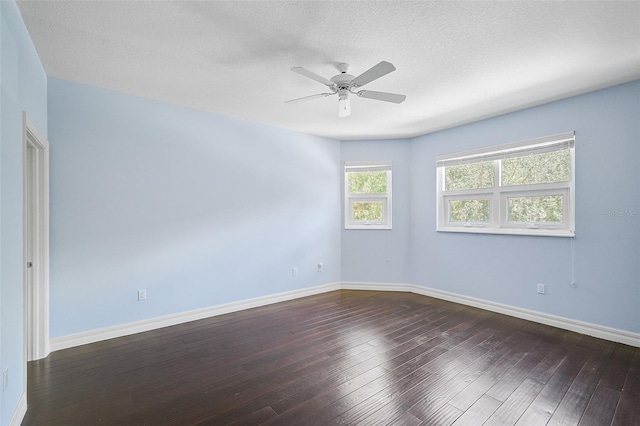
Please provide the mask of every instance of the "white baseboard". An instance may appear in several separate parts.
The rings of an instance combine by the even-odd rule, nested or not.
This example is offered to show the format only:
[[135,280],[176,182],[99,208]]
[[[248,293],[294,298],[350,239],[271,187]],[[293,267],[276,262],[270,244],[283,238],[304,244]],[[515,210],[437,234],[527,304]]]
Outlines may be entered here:
[[27,396],[26,392],[23,392],[14,413],[9,421],[8,426],[20,426],[26,414],[27,410]]
[[341,289],[350,290],[390,291],[409,292],[478,308],[519,318],[636,347],[640,347],[640,334],[598,325],[494,302],[412,284],[400,283],[344,282],[333,283],[230,303],[139,321],[78,333],[51,339],[51,351],[55,351],[86,344],[147,331],[238,311],[285,301]]
[[362,282],[341,282],[341,289],[346,290],[358,290],[381,291],[390,291],[407,292],[411,292],[413,285],[409,284],[395,283],[384,283]]
[[452,302],[474,307],[519,318],[595,337],[636,347],[640,347],[640,334],[594,324],[516,307],[458,294],[411,284],[398,284],[345,282],[342,287],[343,289],[410,292]]
[[50,345],[51,351],[55,351],[114,338],[120,337],[142,332],[229,313],[290,300],[341,289],[341,283],[330,283],[322,285],[270,295],[214,306],[138,321],[72,334],[51,339]]

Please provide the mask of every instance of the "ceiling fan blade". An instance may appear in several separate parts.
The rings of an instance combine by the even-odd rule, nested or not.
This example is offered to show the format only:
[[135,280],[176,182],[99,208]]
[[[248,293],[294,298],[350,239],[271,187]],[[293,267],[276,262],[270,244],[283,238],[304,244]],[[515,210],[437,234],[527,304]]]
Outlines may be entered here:
[[385,61],[381,61],[381,62],[374,66],[368,70],[361,74],[352,81],[353,86],[360,87],[393,71],[396,69],[393,64]]
[[406,95],[403,95],[385,92],[363,90],[356,93],[360,97],[395,103],[402,103],[406,99]]
[[317,94],[303,97],[285,101],[285,103],[294,103],[301,102],[303,101],[321,97],[326,97],[331,95],[335,93],[320,93],[322,94]]
[[291,72],[292,71],[309,78],[321,83],[327,86],[331,87],[335,85],[335,83],[306,69],[302,67],[295,67],[291,68]]

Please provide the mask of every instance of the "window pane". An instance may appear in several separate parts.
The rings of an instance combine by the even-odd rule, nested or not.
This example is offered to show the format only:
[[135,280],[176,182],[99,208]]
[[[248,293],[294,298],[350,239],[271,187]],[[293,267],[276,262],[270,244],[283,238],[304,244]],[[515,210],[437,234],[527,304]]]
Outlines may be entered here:
[[383,202],[368,201],[366,202],[354,202],[352,211],[353,217],[351,218],[355,221],[383,221]]
[[509,222],[531,223],[544,222],[551,223],[562,222],[563,218],[563,195],[555,195],[553,196],[525,197],[508,198],[508,210]]
[[356,194],[383,193],[387,192],[387,171],[373,172],[369,171],[367,172],[351,172],[347,173],[348,179],[348,187],[349,193]]
[[494,169],[492,160],[487,162],[474,163],[445,167],[445,191],[471,189],[490,188],[494,186]]
[[564,150],[551,152],[507,159],[502,160],[501,178],[503,186],[551,183],[556,182],[565,182],[570,180],[571,173],[570,166],[570,154],[568,149]]
[[486,199],[474,199],[472,200],[452,200],[449,202],[450,214],[450,222],[489,222],[490,200]]

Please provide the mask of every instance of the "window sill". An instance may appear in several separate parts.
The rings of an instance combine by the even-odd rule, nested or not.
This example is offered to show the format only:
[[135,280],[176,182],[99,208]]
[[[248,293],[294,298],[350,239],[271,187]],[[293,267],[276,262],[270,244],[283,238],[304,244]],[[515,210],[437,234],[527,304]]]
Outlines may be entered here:
[[392,229],[391,225],[386,225],[378,224],[372,225],[349,225],[345,226],[344,230],[390,230]]
[[492,228],[470,227],[439,227],[435,230],[438,232],[472,233],[479,234],[488,234],[511,235],[534,236],[568,237],[574,237],[576,233],[572,230],[560,229],[536,229]]

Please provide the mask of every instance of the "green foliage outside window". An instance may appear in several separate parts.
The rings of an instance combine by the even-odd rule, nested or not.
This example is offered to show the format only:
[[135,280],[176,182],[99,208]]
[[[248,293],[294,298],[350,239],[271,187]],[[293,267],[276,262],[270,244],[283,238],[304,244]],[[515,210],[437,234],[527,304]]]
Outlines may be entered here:
[[387,193],[387,171],[368,171],[366,172],[348,172],[348,187],[349,193],[354,194]]
[[549,223],[560,223],[563,219],[563,197],[560,195],[552,196],[528,197],[516,197],[508,199],[509,222],[532,223],[544,222]]
[[474,199],[472,200],[450,200],[450,220],[453,222],[489,222],[490,202],[486,199]]
[[507,159],[502,160],[501,169],[501,174],[502,186],[524,185],[531,184],[539,184],[569,181],[571,177],[570,160],[570,155],[569,150],[560,150],[551,152]]
[[494,168],[492,160],[487,162],[474,163],[445,167],[445,191],[460,190],[490,188],[494,186]]
[[372,202],[369,201],[365,202],[353,202],[353,220],[358,221],[382,221],[383,217],[383,202]]
[[[564,182],[571,180],[571,165],[569,149],[500,160],[501,186],[530,185]],[[563,196],[524,197],[517,197],[509,198],[508,205],[509,222],[529,223],[544,222],[550,223],[563,221]],[[494,187],[494,161],[482,162],[445,167],[445,191],[482,189]],[[489,222],[489,200],[475,199],[477,200],[456,200],[450,202],[450,221],[455,222]]]

